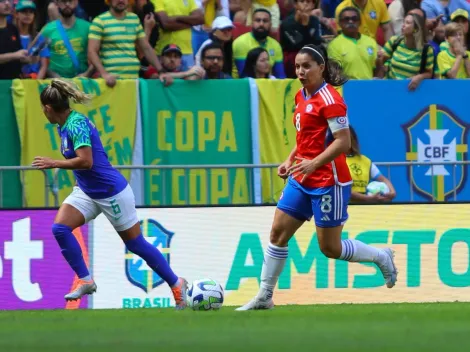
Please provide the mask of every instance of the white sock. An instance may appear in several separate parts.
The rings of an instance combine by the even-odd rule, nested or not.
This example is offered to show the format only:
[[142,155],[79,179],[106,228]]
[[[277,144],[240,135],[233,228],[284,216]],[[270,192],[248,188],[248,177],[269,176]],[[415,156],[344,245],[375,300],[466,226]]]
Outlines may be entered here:
[[261,279],[260,290],[257,297],[267,300],[272,298],[274,288],[283,269],[288,255],[288,247],[280,247],[270,244],[266,250],[263,263],[261,275]]
[[341,240],[342,244],[342,250],[341,255],[339,259],[351,262],[372,262],[376,263],[381,261],[382,250],[378,248],[368,245],[360,241],[352,239]]
[[91,275],[88,275],[82,278],[79,279],[86,281],[91,281],[92,279]]

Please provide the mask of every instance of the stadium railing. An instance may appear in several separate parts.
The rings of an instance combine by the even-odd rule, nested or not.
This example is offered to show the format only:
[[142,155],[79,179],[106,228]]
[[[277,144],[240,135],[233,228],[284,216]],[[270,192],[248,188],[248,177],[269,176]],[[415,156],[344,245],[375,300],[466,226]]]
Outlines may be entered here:
[[[228,170],[241,169],[250,170],[251,178],[248,182],[249,201],[243,204],[261,203],[266,204],[275,204],[280,194],[280,190],[275,189],[273,180],[277,178],[276,176],[278,164],[232,164],[228,165],[120,165],[115,167],[121,170],[145,171],[150,170],[162,170],[160,188],[162,195],[162,205],[172,205],[167,202],[168,198],[168,177],[168,172],[178,169],[183,171],[183,188],[182,192],[185,205],[190,205],[189,179],[190,171],[203,170],[208,185],[210,181],[210,169]],[[470,201],[470,199],[458,199],[458,183],[457,168],[470,166],[470,161],[450,161],[448,162],[379,162],[375,163],[386,177],[403,193],[405,182],[409,193],[408,202],[424,202],[420,200],[416,200],[417,196],[413,185],[402,172],[406,171],[406,175],[411,175],[415,167],[423,166],[430,168],[431,190],[435,185],[435,170],[433,166],[451,166],[451,172],[446,169],[452,178],[452,197],[446,201]],[[20,166],[0,166],[0,208],[4,208],[4,173],[14,171],[19,173],[21,185],[23,185],[25,173],[33,171],[42,173],[44,178],[44,207],[58,207],[60,203],[59,198],[58,173],[54,171],[52,179],[44,170],[37,170],[32,167]],[[231,191],[234,185],[232,173],[227,172],[228,204],[233,204]],[[261,193],[261,189],[267,187],[269,196],[265,196],[263,201],[253,201],[255,192]],[[270,170],[267,182],[264,178],[262,183],[261,170]],[[22,203],[24,207],[27,203],[27,194],[22,193]],[[391,172],[396,167],[407,168],[397,173]],[[256,183],[252,179],[259,179],[259,189],[255,191]],[[148,191],[144,182],[143,193]],[[53,195],[51,203],[49,194]],[[206,187],[206,192],[209,192],[209,187]],[[214,205],[208,203],[199,205]],[[397,182],[397,175],[401,177]],[[264,195],[266,195],[266,189],[264,189]],[[206,199],[210,199],[207,193]],[[142,180],[145,175],[141,174]],[[171,190],[174,185],[169,188]]]

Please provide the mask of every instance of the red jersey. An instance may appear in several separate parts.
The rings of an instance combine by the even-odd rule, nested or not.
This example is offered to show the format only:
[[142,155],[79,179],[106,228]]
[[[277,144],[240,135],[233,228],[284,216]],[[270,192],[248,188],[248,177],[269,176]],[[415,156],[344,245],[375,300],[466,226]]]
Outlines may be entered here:
[[[296,107],[293,119],[294,125],[297,131],[296,139],[297,145],[297,151],[296,156],[308,159],[314,159],[320,154],[333,142],[334,138],[329,126],[328,119],[337,119],[347,117],[347,108],[343,99],[333,86],[325,83],[317,92],[310,97],[306,97],[303,88],[297,93],[295,99]],[[321,167],[311,174],[307,176],[302,184],[304,187],[315,188],[326,187],[334,185],[346,185],[352,183],[352,180],[346,160],[346,155],[342,154],[333,161]],[[301,173],[295,179],[300,183],[303,176]]]

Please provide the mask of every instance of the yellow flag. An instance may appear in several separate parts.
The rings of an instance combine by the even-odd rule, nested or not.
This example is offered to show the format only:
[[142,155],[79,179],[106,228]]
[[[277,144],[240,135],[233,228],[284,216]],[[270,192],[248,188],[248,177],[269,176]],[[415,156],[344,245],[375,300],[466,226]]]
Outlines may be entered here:
[[[94,96],[92,102],[87,105],[72,105],[72,108],[90,118],[98,129],[103,146],[108,156],[109,161],[114,165],[131,165],[134,144],[137,114],[137,89],[135,80],[122,80],[113,88],[108,88],[103,80],[75,79],[74,83],[83,91]],[[40,101],[40,93],[44,87],[48,85],[50,81],[24,80],[13,80],[13,100],[19,131],[21,147],[21,165],[30,166],[35,156],[46,156],[55,159],[63,159],[60,149],[60,139],[57,132],[57,125],[50,124],[44,115]],[[27,171],[25,175],[23,184],[26,206],[33,207],[46,206],[45,178],[40,171]],[[69,195],[76,182],[72,172],[68,170],[47,170],[47,181],[50,185],[54,179],[57,187],[59,204]],[[54,205],[56,199],[50,190],[47,195],[50,206]],[[126,171],[122,173],[129,181],[130,171]]]

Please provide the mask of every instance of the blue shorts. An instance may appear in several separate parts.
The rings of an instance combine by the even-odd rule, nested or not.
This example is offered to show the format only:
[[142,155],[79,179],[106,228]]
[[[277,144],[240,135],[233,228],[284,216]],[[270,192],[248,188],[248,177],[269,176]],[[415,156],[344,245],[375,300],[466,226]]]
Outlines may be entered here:
[[324,228],[336,227],[344,224],[348,218],[347,208],[351,194],[351,185],[343,186],[336,185],[328,187],[318,188],[305,188],[296,181],[290,177],[280,197],[277,207],[284,212],[297,219],[303,221],[309,221],[313,215],[316,226]]

